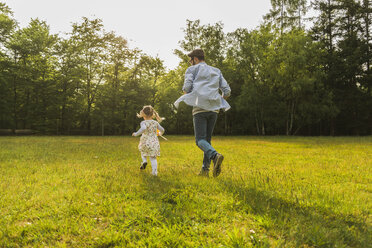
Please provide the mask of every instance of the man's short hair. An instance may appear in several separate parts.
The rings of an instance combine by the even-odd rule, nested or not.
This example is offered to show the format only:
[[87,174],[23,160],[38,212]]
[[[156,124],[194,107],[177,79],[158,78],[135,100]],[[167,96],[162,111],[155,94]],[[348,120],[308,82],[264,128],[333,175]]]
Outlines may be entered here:
[[203,60],[205,59],[204,55],[204,51],[201,49],[195,49],[190,53],[187,55],[192,58],[195,57],[199,59],[199,60]]

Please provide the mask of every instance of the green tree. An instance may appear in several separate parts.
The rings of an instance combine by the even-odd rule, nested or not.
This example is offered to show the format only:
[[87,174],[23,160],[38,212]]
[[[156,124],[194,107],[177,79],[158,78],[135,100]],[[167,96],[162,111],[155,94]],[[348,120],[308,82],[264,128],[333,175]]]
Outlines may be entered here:
[[56,105],[54,101],[55,95],[55,70],[54,65],[55,61],[54,52],[54,47],[57,40],[56,36],[50,34],[48,25],[44,22],[33,18],[28,26],[15,32],[10,39],[8,45],[9,53],[12,58],[11,77],[13,93],[13,128],[16,129],[20,127],[25,128],[31,128],[38,127],[43,131],[49,131],[55,128],[56,112]]
[[306,0],[271,0],[272,9],[270,11],[265,17],[265,20],[270,24],[278,26],[281,34],[286,31],[290,30],[295,27],[298,28],[303,28],[303,20],[306,13],[308,9]]
[[[303,30],[294,30],[285,34],[279,42],[279,46],[277,56],[280,60],[277,70],[277,80],[276,85],[279,93],[286,105],[286,135],[296,134],[301,127],[305,124],[312,124],[311,121],[315,118],[306,118],[304,117],[316,114],[316,109],[323,109],[324,114],[319,111],[319,117],[314,119],[318,120],[326,114],[328,114],[333,117],[337,114],[336,109],[332,107],[332,95],[324,93],[320,83],[319,63],[317,60],[321,51],[316,44],[312,42],[311,38],[305,34]],[[314,106],[314,110],[309,107]],[[318,96],[319,93],[322,97]]]
[[126,128],[126,119],[127,96],[128,92],[126,86],[126,84],[130,76],[128,72],[131,66],[133,58],[133,52],[128,47],[127,40],[119,36],[113,36],[113,38],[108,41],[108,53],[109,63],[108,68],[105,74],[105,84],[102,85],[97,100],[95,115],[96,122],[102,125],[105,133],[114,134],[121,134],[125,132]]
[[[276,99],[275,95],[272,91],[273,87],[272,75],[273,69],[271,68],[272,64],[270,61],[273,57],[270,56],[272,49],[272,43],[275,38],[275,34],[272,30],[270,25],[266,26],[262,26],[258,29],[250,32],[245,29],[239,29],[229,35],[231,43],[227,59],[235,70],[235,75],[241,75],[236,79],[242,81],[242,86],[234,91],[241,92],[237,97],[236,104],[237,111],[236,114],[240,116],[240,122],[236,121],[235,124],[241,123],[241,127],[234,127],[241,130],[242,133],[250,133],[255,132],[260,135],[265,135],[267,132],[267,128],[272,129],[277,111],[273,111],[273,106],[280,106]],[[237,83],[232,84],[237,86]]]
[[370,58],[369,50],[371,45],[367,43],[369,39],[370,17],[369,19],[370,8],[369,3],[365,2],[351,0],[323,1],[315,1],[315,8],[320,12],[312,30],[314,38],[320,42],[325,48],[327,52],[323,59],[323,66],[326,77],[325,83],[327,88],[333,93],[336,105],[340,111],[338,115],[330,120],[330,132],[332,135],[336,133],[353,134],[364,134],[369,132],[371,128],[368,119],[371,118],[371,97],[368,91],[370,68],[369,62]]
[[8,50],[6,49],[8,45],[9,39],[17,27],[16,22],[13,17],[13,14],[9,8],[5,3],[0,2],[0,128],[8,127],[12,126],[12,108],[9,103],[13,100],[11,96],[12,92],[11,87],[12,89],[11,80],[12,76],[10,72],[11,71],[12,63]]
[[165,68],[163,64],[163,61],[158,58],[159,57],[154,58],[150,56],[146,55],[142,55],[138,66],[142,67],[141,68],[141,75],[144,86],[146,86],[147,87],[150,94],[150,104],[154,106],[158,101],[158,95],[157,97],[158,89],[158,85],[160,77],[164,75],[165,71]]
[[[312,3],[315,10],[319,12],[319,14],[316,18],[314,22],[311,33],[314,39],[320,42],[320,44],[326,52],[322,56],[322,62],[324,74],[324,87],[334,95],[336,94],[334,90],[338,80],[338,76],[339,72],[338,66],[340,63],[339,59],[336,54],[336,41],[338,38],[338,27],[339,17],[337,13],[338,5],[337,0],[316,0]],[[330,117],[327,122],[330,122],[323,126],[329,126],[329,134],[334,136],[335,132],[335,125],[334,118]]]
[[83,104],[83,99],[79,98],[79,93],[81,82],[80,76],[83,72],[79,64],[80,63],[79,56],[79,50],[72,40],[68,38],[64,39],[60,39],[57,44],[56,49],[56,54],[57,58],[56,65],[57,72],[56,76],[57,80],[57,89],[59,97],[58,100],[60,114],[57,120],[60,120],[58,124],[58,133],[66,134],[70,134],[71,128],[77,128],[74,120],[78,119],[78,114]]
[[108,65],[107,42],[112,38],[112,34],[107,34],[103,27],[102,20],[98,19],[90,20],[83,16],[82,23],[73,23],[72,28],[71,38],[79,50],[79,66],[82,73],[80,76],[80,80],[81,84],[79,88],[85,99],[85,112],[83,113],[81,125],[83,127],[90,133],[91,131],[91,115],[99,88],[104,82],[104,78]]
[[181,104],[177,110],[175,108],[173,104],[182,93],[182,88],[184,80],[184,74],[187,67],[187,63],[181,63],[176,69],[172,70],[165,74],[159,79],[158,90],[158,100],[155,106],[158,111],[161,115],[166,117],[166,121],[162,124],[167,131],[167,133],[188,134],[192,133],[192,119],[190,118],[191,108],[185,104]]
[[[184,51],[188,53],[196,48],[202,48],[206,55],[206,62],[212,66],[221,67],[224,59],[226,55],[226,37],[223,31],[223,24],[220,22],[216,23],[213,25],[208,24],[206,25],[201,25],[200,20],[192,21],[187,19],[186,27],[184,30],[184,40],[180,41],[179,43],[181,47]],[[185,59],[183,51],[176,50],[181,59]]]
[[371,31],[372,19],[371,15],[372,11],[372,3],[368,0],[364,0],[361,6],[362,24],[362,44],[363,44],[361,49],[363,54],[362,64],[363,72],[363,76],[360,81],[362,90],[366,92],[366,104],[369,111],[367,119],[367,133],[372,134],[372,67],[372,54],[371,49],[372,51]]

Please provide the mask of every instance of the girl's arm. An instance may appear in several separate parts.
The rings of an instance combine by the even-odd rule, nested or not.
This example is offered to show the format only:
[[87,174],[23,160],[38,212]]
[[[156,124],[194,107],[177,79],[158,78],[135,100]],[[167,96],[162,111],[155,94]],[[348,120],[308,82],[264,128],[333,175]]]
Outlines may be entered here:
[[157,128],[160,132],[160,135],[163,135],[165,131],[165,130],[158,122]]
[[140,127],[140,129],[136,132],[131,135],[133,136],[138,136],[142,134],[146,129],[146,126],[144,122],[141,122]]

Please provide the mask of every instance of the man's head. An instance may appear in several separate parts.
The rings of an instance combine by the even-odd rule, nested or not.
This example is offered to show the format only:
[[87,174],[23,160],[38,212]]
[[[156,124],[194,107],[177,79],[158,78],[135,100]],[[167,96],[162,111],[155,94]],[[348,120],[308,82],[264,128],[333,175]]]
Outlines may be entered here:
[[204,51],[201,49],[196,49],[194,50],[190,53],[188,55],[191,59],[190,58],[190,63],[193,65],[195,65],[203,61],[204,61],[205,57],[204,59]]

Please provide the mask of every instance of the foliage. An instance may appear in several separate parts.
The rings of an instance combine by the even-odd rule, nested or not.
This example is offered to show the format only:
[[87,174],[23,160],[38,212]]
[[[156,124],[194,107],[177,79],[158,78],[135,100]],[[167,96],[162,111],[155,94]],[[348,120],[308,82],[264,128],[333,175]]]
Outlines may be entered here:
[[372,133],[371,52],[371,7],[369,1],[341,0],[316,0],[311,3],[311,7],[317,11],[310,30],[305,30],[305,16],[310,6],[305,0],[273,0],[271,9],[260,26],[252,30],[240,28],[230,33],[225,33],[223,23],[203,24],[198,20],[186,20],[183,39],[174,53],[181,60],[177,68],[168,71],[160,58],[147,55],[137,48],[131,49],[126,39],[106,30],[102,20],[83,17],[80,21],[72,24],[71,31],[63,38],[51,33],[46,22],[36,19],[31,20],[27,27],[19,29],[10,9],[0,2],[0,129],[32,129],[44,134],[64,134],[119,135],[132,133],[138,126],[137,112],[145,105],[152,104],[166,120],[163,124],[168,133],[189,134],[193,133],[191,107],[182,104],[177,111],[172,104],[181,94],[185,70],[189,66],[187,53],[196,48],[201,48],[205,51],[207,63],[220,69],[233,91],[228,101],[232,107],[228,112],[221,112],[215,130],[217,134],[298,135],[367,135]]

